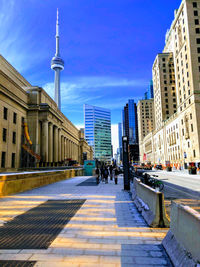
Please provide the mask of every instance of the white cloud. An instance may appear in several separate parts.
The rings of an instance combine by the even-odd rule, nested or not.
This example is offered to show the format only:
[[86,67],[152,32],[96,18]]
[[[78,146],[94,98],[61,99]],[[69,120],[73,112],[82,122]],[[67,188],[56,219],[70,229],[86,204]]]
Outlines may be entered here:
[[[65,103],[71,103],[71,108],[73,109],[72,105],[88,103],[92,103],[94,105],[99,105],[106,108],[110,109],[114,109],[121,108],[127,101],[127,97],[117,97],[117,95],[113,94],[113,99],[104,97],[105,95],[110,88],[116,88],[118,87],[123,90],[123,87],[135,87],[140,88],[138,87],[143,87],[146,81],[126,79],[122,78],[109,77],[101,76],[90,76],[86,77],[85,76],[81,77],[69,77],[67,82],[61,82],[61,87],[62,105],[64,109]],[[47,83],[43,85],[44,90],[53,98],[54,96],[54,82],[50,83]],[[139,100],[140,98],[134,97],[134,99]],[[107,88],[107,90],[104,89]]]

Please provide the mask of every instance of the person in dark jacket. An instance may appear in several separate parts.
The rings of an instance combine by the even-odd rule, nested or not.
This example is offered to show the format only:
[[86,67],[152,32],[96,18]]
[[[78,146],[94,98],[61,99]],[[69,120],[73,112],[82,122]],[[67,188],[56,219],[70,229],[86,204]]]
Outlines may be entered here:
[[110,175],[110,180],[113,180],[113,166],[111,164],[109,169]]
[[104,175],[105,183],[108,183],[108,177],[109,173],[107,167],[105,165],[104,171]]
[[114,174],[115,184],[119,183],[118,182],[118,178],[119,172],[117,166],[114,170]]
[[98,167],[96,169],[96,183],[99,184],[99,183],[100,179],[99,181],[100,171]]
[[104,179],[104,168],[102,164],[101,169],[101,180],[103,183]]

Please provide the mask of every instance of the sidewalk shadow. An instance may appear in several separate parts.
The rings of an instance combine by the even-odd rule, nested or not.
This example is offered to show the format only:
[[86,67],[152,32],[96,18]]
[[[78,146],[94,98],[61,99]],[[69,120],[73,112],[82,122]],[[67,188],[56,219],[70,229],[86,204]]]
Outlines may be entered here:
[[117,223],[118,227],[148,227],[148,226],[142,216],[138,211],[130,196],[128,192],[124,191],[122,191],[117,193],[115,201],[115,208]]
[[122,244],[121,247],[121,267],[134,266],[149,266],[147,267],[156,266],[164,266],[173,267],[172,263],[171,262],[162,245],[148,244]]

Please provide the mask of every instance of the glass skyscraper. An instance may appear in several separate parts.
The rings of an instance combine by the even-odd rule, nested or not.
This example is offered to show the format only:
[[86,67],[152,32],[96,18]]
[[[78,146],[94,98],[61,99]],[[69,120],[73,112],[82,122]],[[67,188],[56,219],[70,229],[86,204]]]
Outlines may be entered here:
[[123,131],[123,135],[129,137],[129,144],[138,144],[138,129],[137,110],[137,106],[133,99],[130,99],[122,111],[122,117]]
[[146,100],[154,98],[153,86],[153,82],[151,79],[147,90],[144,94],[144,99]]
[[119,144],[119,148],[120,160],[122,160],[122,123],[118,123],[118,132]]
[[137,110],[137,106],[133,99],[130,99],[124,108],[122,112],[122,117],[123,131],[123,135],[128,137],[129,139],[129,150],[130,160],[137,162],[139,159],[139,149],[138,130]]
[[96,159],[107,162],[110,162],[112,157],[111,140],[111,114],[110,110],[99,107],[89,105],[85,104],[84,107],[84,112],[85,134],[85,139],[87,140],[88,144],[92,146],[93,147],[94,157]]
[[128,101],[128,111],[129,127],[129,144],[138,144],[138,129],[137,112],[137,106],[133,99],[129,100]]

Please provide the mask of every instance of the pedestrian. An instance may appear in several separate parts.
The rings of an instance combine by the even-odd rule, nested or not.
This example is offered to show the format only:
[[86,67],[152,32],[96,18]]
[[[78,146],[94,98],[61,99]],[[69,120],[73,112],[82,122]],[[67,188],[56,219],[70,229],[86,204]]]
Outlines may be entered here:
[[115,184],[118,184],[118,176],[119,172],[117,166],[114,170],[114,171]]
[[98,167],[96,169],[96,183],[99,184],[99,181],[100,171]]
[[108,175],[109,175],[107,167],[105,165],[104,171],[104,175],[105,183],[108,183]]
[[104,168],[102,164],[101,169],[101,180],[103,183],[104,179]]
[[110,180],[113,180],[113,166],[111,164],[109,169],[110,173]]

